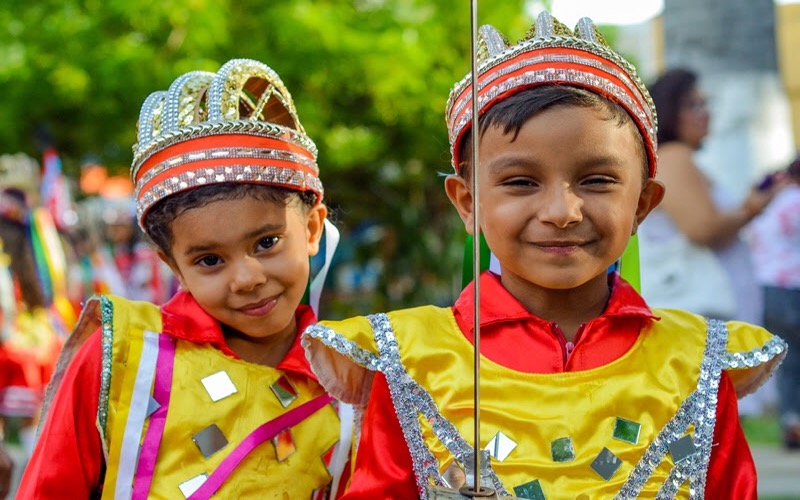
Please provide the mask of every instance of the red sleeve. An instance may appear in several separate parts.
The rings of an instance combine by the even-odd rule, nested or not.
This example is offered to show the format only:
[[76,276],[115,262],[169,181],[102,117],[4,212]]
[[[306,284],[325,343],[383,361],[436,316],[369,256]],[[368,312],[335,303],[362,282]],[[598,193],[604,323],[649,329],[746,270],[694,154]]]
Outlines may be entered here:
[[755,464],[740,424],[736,394],[731,379],[727,372],[723,371],[720,382],[715,430],[705,492],[705,498],[734,498],[744,500],[757,499],[757,481]]
[[17,496],[28,500],[42,499],[89,498],[100,482],[104,460],[101,441],[96,425],[100,387],[101,365],[102,356],[100,331],[98,330],[87,339],[67,368],[63,379],[50,404],[48,413],[35,448],[22,477]]
[[350,500],[356,499],[375,500],[383,499],[418,498],[418,494],[410,454],[396,414],[390,410],[393,406],[388,385],[383,374],[376,372],[369,401],[365,412],[361,437],[356,457],[355,469],[348,490],[342,498]]

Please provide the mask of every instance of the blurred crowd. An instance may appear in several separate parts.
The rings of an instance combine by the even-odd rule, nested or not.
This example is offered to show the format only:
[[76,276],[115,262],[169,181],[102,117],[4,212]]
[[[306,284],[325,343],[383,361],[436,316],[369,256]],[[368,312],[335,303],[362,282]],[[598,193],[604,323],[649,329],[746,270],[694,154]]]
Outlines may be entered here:
[[82,303],[94,294],[115,294],[134,299],[162,303],[174,292],[177,285],[170,272],[144,238],[135,221],[135,208],[129,183],[125,177],[109,177],[101,165],[87,165],[83,170],[79,186],[69,182],[60,170],[60,163],[54,151],[48,151],[40,162],[24,154],[0,155],[0,415],[8,442],[16,442],[29,454],[34,441],[37,419],[47,384],[55,368],[61,347],[78,318]]

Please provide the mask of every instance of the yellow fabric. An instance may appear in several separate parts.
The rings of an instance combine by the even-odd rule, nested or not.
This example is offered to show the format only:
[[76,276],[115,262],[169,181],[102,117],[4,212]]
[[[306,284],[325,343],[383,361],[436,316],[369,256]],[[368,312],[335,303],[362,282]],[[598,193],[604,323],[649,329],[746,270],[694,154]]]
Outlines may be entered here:
[[112,320],[113,341],[111,356],[112,375],[110,379],[108,413],[106,428],[105,448],[108,452],[106,477],[104,483],[103,498],[113,499],[115,488],[122,442],[129,411],[129,404],[119,404],[120,401],[129,401],[132,393],[143,345],[143,331],[161,332],[161,316],[158,307],[150,303],[129,301],[115,296],[109,296],[113,305]]
[[[654,313],[662,318],[640,336],[633,348],[619,359],[607,365],[587,371],[550,374],[531,374],[514,371],[481,357],[481,447],[486,446],[499,430],[518,445],[504,461],[493,460],[493,468],[511,493],[514,487],[538,478],[547,498],[572,498],[588,492],[591,498],[609,498],[617,493],[650,443],[696,386],[705,347],[706,325],[703,318],[684,312],[660,310]],[[397,338],[403,364],[413,378],[429,391],[443,416],[453,423],[467,442],[471,441],[473,432],[472,346],[460,332],[450,309],[423,307],[388,314]],[[341,322],[325,322],[327,326],[370,352],[378,353],[369,325],[363,317]],[[744,350],[761,346],[770,336],[761,329],[738,324],[733,326],[736,338],[729,347]],[[624,462],[609,481],[605,481],[588,466],[605,446]],[[616,416],[640,423],[642,432],[636,445],[612,438]],[[438,460],[442,473],[454,459],[434,435],[428,422],[420,418],[426,443]],[[673,466],[668,454],[641,492],[643,498],[653,498]],[[574,461],[557,463],[551,457],[550,443],[561,437],[571,437],[575,452]],[[686,497],[688,493],[684,484],[679,497]],[[538,477],[531,476],[532,469],[538,472]]]
[[[304,377],[234,359],[209,346],[177,341],[170,404],[150,494],[150,498],[183,498],[177,485],[202,473],[211,474],[225,457],[249,434],[260,425],[324,393],[318,383]],[[339,440],[339,419],[332,405],[327,405],[310,417],[290,429],[297,451],[282,462],[278,462],[272,442],[263,443],[244,459],[213,498],[310,498],[313,490],[327,485],[332,480],[321,457]],[[114,322],[113,367],[109,409],[110,448],[109,473],[116,467],[127,413],[127,404],[131,396],[132,382],[136,375],[136,357],[141,348],[142,330],[160,331],[160,315],[156,329],[154,322],[144,321],[140,314],[150,319],[150,310],[137,309],[134,302],[114,300]],[[215,423],[228,440],[228,445],[206,459],[192,440],[192,436]],[[226,372],[237,389],[237,393],[213,403],[200,379],[223,370]],[[299,397],[285,410],[269,387],[283,375],[288,376]],[[107,479],[103,496],[113,497],[113,485]]]

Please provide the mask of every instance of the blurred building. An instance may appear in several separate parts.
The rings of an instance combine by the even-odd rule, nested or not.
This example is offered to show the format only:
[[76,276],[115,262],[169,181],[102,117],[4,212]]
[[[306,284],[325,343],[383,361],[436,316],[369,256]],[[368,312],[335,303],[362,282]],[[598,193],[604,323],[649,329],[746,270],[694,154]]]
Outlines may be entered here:
[[[718,12],[703,13],[712,17],[716,33],[701,35],[703,19],[681,0],[673,0],[669,5],[683,16],[676,22],[686,24],[688,35],[670,41],[671,45],[666,47],[664,13],[642,23],[617,26],[615,43],[619,50],[635,63],[643,80],[648,83],[667,67],[682,65],[698,72],[708,97],[712,119],[710,134],[697,157],[698,164],[714,179],[735,196],[743,197],[751,186],[767,173],[783,168],[792,160],[800,143],[800,61],[792,53],[800,44],[800,2],[774,5],[774,25],[750,2],[715,3],[717,9],[723,9],[726,15],[718,18]],[[755,33],[736,32],[742,26],[730,20],[743,14],[737,8],[746,15],[760,19],[755,25]],[[760,55],[754,64],[730,59],[731,52],[738,53],[741,45]],[[759,40],[760,33],[774,33],[774,51],[770,40]],[[771,8],[764,0],[759,0],[758,9]]]

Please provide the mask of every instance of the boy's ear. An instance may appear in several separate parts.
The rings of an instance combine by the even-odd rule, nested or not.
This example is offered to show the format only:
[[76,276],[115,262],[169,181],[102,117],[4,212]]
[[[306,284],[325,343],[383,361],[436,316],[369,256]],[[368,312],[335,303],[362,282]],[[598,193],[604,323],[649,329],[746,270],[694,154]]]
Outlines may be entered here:
[[461,219],[464,224],[466,229],[469,234],[473,234],[473,197],[466,180],[462,177],[458,175],[452,174],[445,177],[445,190],[448,197],[457,210]]
[[308,212],[306,223],[308,242],[308,255],[310,256],[318,254],[320,240],[322,236],[324,226],[324,222],[327,216],[327,207],[322,203],[317,203],[314,207],[310,208]]
[[663,183],[649,177],[640,195],[636,212],[636,219],[631,234],[636,234],[639,224],[644,221],[648,214],[659,205],[663,198],[665,191],[665,187]]
[[164,252],[158,248],[157,253],[158,257],[166,264],[168,265],[171,270],[178,280],[181,288],[186,289],[183,277],[178,267],[173,258],[172,258]]

